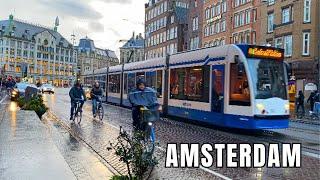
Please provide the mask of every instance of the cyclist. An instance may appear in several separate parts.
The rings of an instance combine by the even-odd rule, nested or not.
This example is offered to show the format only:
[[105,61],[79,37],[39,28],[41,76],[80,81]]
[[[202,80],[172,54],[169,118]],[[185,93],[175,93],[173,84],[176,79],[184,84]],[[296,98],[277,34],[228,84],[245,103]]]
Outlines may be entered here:
[[81,110],[84,103],[85,100],[86,102],[86,97],[83,89],[80,82],[78,81],[76,81],[76,82],[72,88],[70,89],[69,94],[69,95],[71,99],[71,107],[70,120],[72,120],[73,119],[74,111],[76,104],[77,100],[82,99],[83,101],[81,103]]
[[97,105],[97,101],[99,101],[99,98],[98,97],[103,95],[103,91],[98,81],[95,81],[95,82],[92,89],[91,88],[90,96],[91,94],[92,106],[92,112],[95,119],[96,116],[96,111]]
[[154,89],[147,87],[143,79],[138,79],[137,83],[136,84],[136,89],[135,89],[129,93],[129,100],[132,106],[132,113],[133,125],[134,129],[138,130],[145,131],[146,124],[141,123],[141,119],[140,114],[141,116],[140,109],[142,107],[147,107],[148,109],[155,110],[159,109],[159,104],[157,98],[157,93]]

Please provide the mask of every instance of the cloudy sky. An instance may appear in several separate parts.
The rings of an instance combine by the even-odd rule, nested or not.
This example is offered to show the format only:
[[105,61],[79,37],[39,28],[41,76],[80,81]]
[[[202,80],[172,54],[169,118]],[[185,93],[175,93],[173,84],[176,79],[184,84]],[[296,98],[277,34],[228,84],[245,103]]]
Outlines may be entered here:
[[106,48],[114,50],[118,52],[118,48],[123,44],[118,41],[121,40],[127,40],[132,36],[132,32],[141,33],[143,34],[144,30],[144,5],[148,0],[0,0],[0,20],[8,19],[9,14],[13,12],[14,18],[20,19],[40,24],[51,27],[53,27],[56,16],[59,16],[60,24],[58,31],[70,41],[73,31],[76,36],[76,44],[80,38],[87,36],[95,41],[95,46],[102,48]]

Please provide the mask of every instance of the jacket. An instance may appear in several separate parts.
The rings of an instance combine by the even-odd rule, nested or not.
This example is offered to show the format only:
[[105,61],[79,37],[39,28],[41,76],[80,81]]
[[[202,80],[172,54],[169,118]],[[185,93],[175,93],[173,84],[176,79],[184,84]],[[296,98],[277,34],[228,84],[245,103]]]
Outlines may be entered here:
[[157,93],[154,89],[147,87],[142,91],[138,89],[136,89],[130,92],[129,95],[129,101],[133,107],[138,106],[145,106],[151,109],[156,109],[160,106],[159,105],[157,98]]
[[103,94],[103,92],[101,88],[99,87],[100,88],[93,87],[91,90],[90,94],[95,96],[91,96],[93,97],[91,98],[98,98],[96,96],[102,96]]
[[77,87],[73,86],[69,92],[69,96],[70,96],[72,102],[76,101],[74,100],[77,99],[81,99],[86,100],[86,97],[83,89],[82,88],[78,89]]

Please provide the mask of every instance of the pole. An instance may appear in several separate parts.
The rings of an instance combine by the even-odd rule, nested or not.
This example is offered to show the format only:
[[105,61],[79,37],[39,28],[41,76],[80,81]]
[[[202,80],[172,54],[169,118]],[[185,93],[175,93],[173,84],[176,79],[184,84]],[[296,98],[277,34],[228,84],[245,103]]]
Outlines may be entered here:
[[318,4],[316,5],[318,13],[318,18],[317,16],[318,20],[317,24],[318,30],[318,86],[317,88],[319,92],[320,90],[320,1],[317,1]]

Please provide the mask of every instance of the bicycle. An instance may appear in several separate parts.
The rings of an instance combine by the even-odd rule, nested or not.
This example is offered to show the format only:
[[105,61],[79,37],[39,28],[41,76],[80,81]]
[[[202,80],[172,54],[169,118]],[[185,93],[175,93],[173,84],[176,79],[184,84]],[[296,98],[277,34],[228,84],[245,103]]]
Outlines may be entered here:
[[82,119],[82,109],[81,104],[82,104],[84,100],[80,99],[76,99],[75,102],[76,104],[74,109],[75,109],[74,115],[72,119],[74,123],[80,124]]
[[102,105],[102,96],[98,96],[94,95],[97,99],[97,101],[96,111],[95,111],[97,115],[98,113],[98,116],[101,122],[103,120],[104,114],[104,109]]

